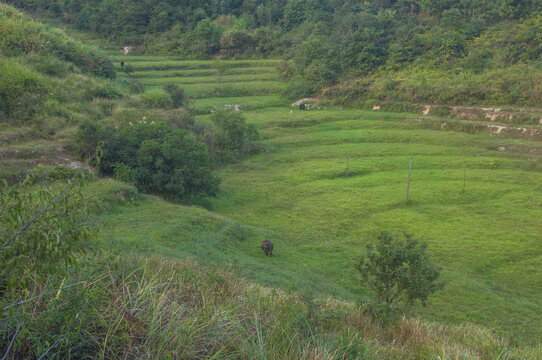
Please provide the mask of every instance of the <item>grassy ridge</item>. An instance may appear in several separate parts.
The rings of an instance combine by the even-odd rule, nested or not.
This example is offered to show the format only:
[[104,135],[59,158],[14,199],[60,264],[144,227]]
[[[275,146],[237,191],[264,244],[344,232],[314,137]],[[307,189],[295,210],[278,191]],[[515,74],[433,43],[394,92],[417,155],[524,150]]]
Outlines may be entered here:
[[[139,79],[144,78],[176,77],[192,77],[215,76],[216,81],[217,70],[212,68],[210,69],[175,70],[158,70],[138,71],[134,74],[132,76]],[[231,68],[226,70],[226,75],[267,75],[276,74],[276,68],[272,67],[241,67],[237,68]]]
[[[284,83],[277,81],[262,81],[256,82],[248,81],[244,82],[227,83],[221,85],[220,94],[223,97],[239,97],[243,96],[268,95],[275,94],[280,91],[285,87]],[[193,98],[212,98],[218,96],[218,91],[217,86],[214,86],[208,83],[199,84],[182,84],[182,88],[184,89],[186,95]],[[149,88],[160,87],[169,82],[167,79],[157,81],[151,80],[142,82]]]
[[[147,59],[149,60],[136,61],[140,56],[120,56],[115,58],[116,62],[124,61],[131,64],[135,70],[139,71],[152,70],[167,70],[171,69],[182,70],[209,69],[213,69],[216,67],[217,61],[211,60],[204,60],[200,61],[192,60],[163,60],[158,57],[153,57],[154,60]],[[275,67],[280,64],[280,60],[244,60],[240,61],[234,60],[222,60],[219,62],[229,68],[244,68],[252,66],[263,67]],[[119,69],[120,65],[116,68]]]
[[[214,82],[180,83],[188,94],[209,96],[192,100],[188,106],[198,114],[198,125],[213,126],[208,115],[219,107],[236,104],[263,133],[264,153],[222,169],[223,191],[211,204],[216,212],[168,203],[154,197],[135,194],[134,188],[113,180],[97,180],[87,189],[88,201],[99,201],[102,212],[88,219],[101,228],[94,252],[80,258],[79,265],[64,273],[33,281],[19,293],[0,297],[2,311],[0,349],[3,358],[83,358],[336,359],[405,359],[436,358],[489,359],[539,359],[540,349],[516,346],[539,335],[540,257],[537,245],[539,208],[524,205],[539,202],[539,174],[536,154],[496,151],[499,145],[536,148],[538,142],[442,130],[439,123],[448,119],[332,109],[306,112],[292,111],[277,93],[283,85],[278,81],[263,81],[257,76],[270,77],[271,72],[256,61],[253,66],[235,66],[236,74],[255,74],[248,79],[235,84],[227,75],[218,99]],[[143,101],[122,85],[130,80],[120,77],[115,83],[84,75],[77,65],[53,55],[31,52],[0,60],[3,89],[14,90],[13,84],[27,84],[13,103],[27,108],[32,95],[44,100],[35,117],[23,118],[15,111],[0,119],[0,177],[16,183],[25,172],[39,165],[82,167],[64,148],[72,141],[77,124],[87,121],[120,125],[139,120],[156,120],[185,114],[184,109],[145,109]],[[422,315],[461,326],[445,326],[418,319],[405,319],[385,328],[366,314],[364,307],[353,302],[370,298],[367,290],[354,274],[352,264],[368,236],[385,227],[391,230],[409,229],[430,238],[432,253],[443,267],[449,286]],[[405,153],[415,153],[416,163],[411,204],[402,204]],[[458,195],[457,189],[464,163],[469,167],[468,192]],[[276,248],[273,258],[265,258],[259,246],[264,239],[273,241]],[[344,153],[351,155],[351,178],[342,177]],[[513,343],[469,322],[483,324],[511,338]],[[160,64],[163,58],[146,59]]]
[[[145,85],[159,85],[171,82],[174,82],[180,86],[199,84],[217,84],[217,75],[212,75],[208,76],[192,76],[188,77],[182,76],[170,76],[159,78],[138,78],[141,83]],[[241,83],[245,83],[257,81],[263,86],[275,83],[271,80],[276,80],[276,74],[236,74],[234,75],[225,75],[220,78],[222,84]]]
[[[423,123],[403,120],[402,115],[348,111],[326,110],[290,113],[287,109],[272,109],[249,115],[251,120],[259,125],[267,145],[272,151],[247,160],[242,166],[221,170],[224,190],[213,204],[218,213],[275,231],[293,243],[301,251],[314,256],[313,262],[304,264],[354,292],[358,285],[353,275],[352,266],[364,243],[382,228],[397,232],[405,230],[423,236],[437,261],[445,270],[446,288],[423,313],[433,319],[456,322],[471,321],[492,326],[504,333],[512,333],[535,340],[542,331],[539,298],[542,292],[541,274],[539,270],[541,249],[536,239],[540,238],[540,190],[541,172],[529,169],[531,155],[499,152],[494,150],[500,145],[519,142],[515,140],[423,128]],[[415,160],[409,205],[404,203],[409,158],[412,153]],[[346,153],[350,158],[350,178],[344,178]],[[467,168],[467,191],[462,193],[464,168]],[[354,114],[354,119],[329,121],[337,117],[344,118]]]

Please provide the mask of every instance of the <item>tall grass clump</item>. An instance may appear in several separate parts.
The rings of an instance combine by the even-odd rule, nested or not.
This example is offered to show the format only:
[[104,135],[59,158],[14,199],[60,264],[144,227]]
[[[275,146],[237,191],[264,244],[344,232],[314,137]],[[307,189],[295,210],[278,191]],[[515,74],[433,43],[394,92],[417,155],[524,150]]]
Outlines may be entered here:
[[42,109],[43,103],[50,90],[45,79],[39,74],[13,60],[6,61],[0,61],[0,112],[2,112],[9,118],[14,118],[24,122],[40,112]]
[[144,105],[151,108],[170,108],[174,105],[171,97],[169,93],[165,90],[160,88],[154,88],[146,91],[141,95]]
[[316,92],[316,90],[313,86],[309,84],[304,82],[296,81],[287,86],[281,93],[282,97],[288,100],[293,101],[303,98],[314,96]]

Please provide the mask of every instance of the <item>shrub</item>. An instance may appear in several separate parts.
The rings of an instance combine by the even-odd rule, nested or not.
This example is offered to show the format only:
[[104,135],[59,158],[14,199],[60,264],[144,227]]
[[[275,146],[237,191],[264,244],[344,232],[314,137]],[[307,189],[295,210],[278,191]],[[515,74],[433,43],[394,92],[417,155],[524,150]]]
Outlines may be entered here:
[[141,82],[135,79],[123,76],[121,77],[117,77],[115,80],[116,83],[127,88],[129,92],[136,94],[140,94],[144,92],[144,87],[141,83]]
[[112,100],[122,98],[123,95],[119,89],[111,84],[112,83],[107,83],[107,84],[96,87],[92,92],[92,96],[95,97],[105,99],[110,99]]
[[303,98],[314,96],[316,90],[313,86],[308,84],[304,82],[297,81],[290,84],[281,92],[281,96],[291,101],[294,101]]
[[75,169],[63,166],[55,166],[47,175],[47,179],[55,181],[62,180],[64,180],[62,181],[73,179],[77,174],[79,172]]
[[37,71],[45,74],[50,76],[59,77],[63,77],[67,74],[71,67],[67,63],[49,55],[36,55],[29,58],[29,64]]
[[170,108],[174,105],[171,97],[164,89],[156,88],[155,89],[151,89],[142,94],[141,96],[144,103],[147,107],[156,108]]
[[0,300],[6,294],[23,291],[30,281],[43,281],[48,275],[63,272],[68,265],[75,263],[77,254],[85,250],[93,233],[87,221],[92,205],[86,202],[82,194],[82,189],[86,182],[86,173],[80,171],[79,175],[67,182],[60,182],[49,185],[40,184],[36,186],[33,178],[29,177],[17,188],[8,187],[6,181],[0,182],[0,202],[3,208],[0,214],[0,238],[2,242],[0,249]]
[[74,141],[71,145],[72,149],[79,153],[82,158],[90,158],[96,151],[97,146],[101,143],[108,142],[112,136],[111,132],[96,122],[90,121],[84,121],[79,127],[75,135]]
[[0,113],[2,112],[9,118],[16,118],[24,121],[30,119],[42,110],[43,101],[50,89],[39,74],[11,60],[0,62]]
[[244,117],[239,112],[231,110],[220,110],[213,115],[212,119],[217,128],[214,135],[214,142],[213,146],[216,154],[219,160],[231,161],[238,155],[245,153],[254,152],[256,149],[254,142],[259,139],[259,133],[257,129],[254,125],[248,125]]
[[215,196],[218,190],[219,179],[212,173],[209,167],[209,159],[205,145],[194,141],[188,133],[178,130],[173,130],[162,139],[152,139],[143,141],[136,154],[136,165],[133,170],[135,183],[139,191],[160,194],[169,199],[179,201],[191,200],[201,195],[208,196]]
[[376,245],[369,244],[365,255],[362,256],[356,267],[361,274],[364,281],[373,292],[375,297],[375,312],[380,312],[380,306],[384,306],[384,313],[386,321],[401,310],[405,315],[418,300],[425,306],[429,296],[442,287],[442,283],[437,282],[441,270],[431,262],[426,252],[427,244],[419,241],[413,235],[405,233],[403,241],[386,232],[382,232],[379,236]]
[[185,100],[184,90],[177,85],[172,83],[169,83],[163,86],[164,90],[170,95],[172,101],[172,105],[174,108],[178,108],[184,105],[184,98]]
[[189,130],[199,135],[203,134],[203,129],[198,127],[195,122],[193,118],[190,114],[186,109],[173,109],[164,113],[169,120],[170,126],[174,129]]
[[472,53],[465,57],[462,63],[465,69],[469,70],[477,74],[483,72],[488,66],[488,64],[493,56],[492,52],[488,50],[483,50],[479,51],[476,51]]
[[[174,130],[164,123],[156,123],[140,122],[122,128],[105,141],[102,158],[99,164],[100,172],[105,175],[114,176],[125,181],[133,181],[139,191],[161,195],[168,199],[176,201],[192,201],[202,196],[215,196],[218,190],[219,179],[210,171],[210,159],[205,145],[194,140],[188,132],[180,130]],[[87,125],[88,138],[92,138],[103,132]]]

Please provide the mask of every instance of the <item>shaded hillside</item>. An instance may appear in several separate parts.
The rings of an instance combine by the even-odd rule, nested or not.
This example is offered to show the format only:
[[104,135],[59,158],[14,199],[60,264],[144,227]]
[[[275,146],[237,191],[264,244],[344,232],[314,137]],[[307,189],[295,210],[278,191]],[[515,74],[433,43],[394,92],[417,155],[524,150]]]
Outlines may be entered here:
[[215,57],[247,58],[282,57],[285,61],[281,67],[282,78],[295,83],[286,93],[293,100],[318,93],[323,87],[336,86],[324,94],[340,103],[368,107],[375,101],[396,104],[397,109],[408,109],[408,104],[423,104],[471,105],[475,104],[541,106],[542,80],[540,64],[542,52],[542,7],[539,0],[477,2],[473,1],[371,1],[362,3],[344,0],[234,1],[168,1],[146,2],[117,0],[89,1],[39,1],[18,0],[12,2],[23,9],[53,16],[79,29],[93,32],[113,43],[138,47],[137,51],[151,54],[176,55],[186,59],[207,59]]

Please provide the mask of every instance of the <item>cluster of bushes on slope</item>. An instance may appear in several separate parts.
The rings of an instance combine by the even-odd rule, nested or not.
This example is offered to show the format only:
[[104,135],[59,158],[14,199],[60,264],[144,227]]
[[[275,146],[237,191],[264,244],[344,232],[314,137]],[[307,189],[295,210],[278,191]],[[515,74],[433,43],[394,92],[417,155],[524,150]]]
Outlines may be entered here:
[[96,123],[84,123],[77,134],[75,143],[79,146],[80,152],[87,148],[90,152],[101,141],[103,154],[97,165],[102,175],[115,177],[121,180],[134,183],[139,190],[143,192],[163,195],[167,199],[178,201],[186,201],[198,196],[215,196],[218,190],[219,179],[212,172],[210,166],[210,158],[205,145],[195,140],[192,135],[185,130],[172,129],[167,123],[142,120],[138,122],[126,125],[117,130],[104,127]]
[[[315,24],[314,40],[321,36],[326,42],[331,38],[335,45],[348,45],[344,52],[351,57],[338,56],[348,66],[357,65],[364,71],[392,58],[400,62],[422,54],[429,45],[437,51],[449,53],[464,50],[465,40],[479,35],[487,25],[504,20],[515,20],[530,16],[540,10],[537,1],[515,1],[469,2],[453,0],[435,2],[422,0],[402,1],[369,1],[361,3],[347,0],[332,1],[306,0],[271,1],[267,0],[218,2],[209,0],[195,2],[188,0],[163,0],[143,3],[135,0],[68,1],[46,0],[38,2],[31,0],[10,0],[14,4],[24,9],[45,11],[74,24],[80,29],[94,32],[122,44],[143,42],[151,49],[197,57],[214,55],[220,52],[226,55],[268,55],[274,52],[289,51],[291,45],[307,39],[307,35],[300,33],[299,29]],[[422,14],[428,21],[420,20]]]
[[[310,295],[262,288],[239,279],[227,268],[203,267],[192,262],[153,257],[144,259],[124,254],[119,257],[111,247],[105,252],[95,251],[93,256],[86,250],[95,240],[95,232],[88,219],[96,210],[83,188],[88,179],[84,173],[78,173],[73,180],[37,185],[28,181],[16,189],[0,183],[0,201],[7,211],[0,212],[2,246],[0,250],[0,353],[4,359],[31,358],[100,358],[117,359],[145,357],[154,358],[231,359],[332,359],[338,357],[352,359],[414,359],[443,357],[535,359],[540,356],[540,349],[514,348],[487,330],[469,325],[450,327],[409,318],[399,318],[386,324],[368,314],[366,307],[336,300],[315,298]],[[370,248],[359,268],[375,286],[378,302],[390,296],[408,300],[425,297],[435,271],[416,241],[399,242],[388,234],[383,234],[375,249]],[[423,280],[417,276],[420,269],[427,275]],[[99,198],[113,198],[112,194],[100,194]]]
[[[538,89],[542,75],[539,64],[542,59],[542,48],[540,38],[542,31],[542,17],[538,11],[526,13],[518,20],[494,23],[482,11],[482,7],[473,7],[471,16],[461,10],[457,8],[442,9],[433,17],[421,17],[415,14],[402,14],[373,6],[363,6],[344,8],[343,13],[330,23],[323,22],[304,24],[298,27],[286,57],[287,61],[281,67],[282,77],[298,83],[285,91],[295,91],[300,82],[313,87],[320,88],[342,83],[352,78],[359,78],[364,82],[348,94],[357,102],[371,100],[401,101],[444,104],[498,103],[502,104],[539,105]],[[498,80],[498,76],[515,79],[512,83]],[[404,87],[412,87],[420,93],[414,93]]]
[[[145,52],[159,54],[177,54],[187,58],[207,58],[215,56],[243,57],[282,56],[287,60],[280,70],[285,79],[297,82],[288,92],[290,97],[302,90],[299,84],[304,84],[315,93],[320,89],[353,77],[370,77],[376,72],[378,76],[400,72],[394,76],[399,82],[405,74],[432,80],[434,70],[453,78],[455,73],[474,75],[500,70],[505,71],[509,66],[526,64],[536,70],[542,54],[540,4],[535,0],[513,1],[502,0],[487,2],[451,0],[434,2],[422,0],[400,1],[369,1],[361,3],[347,0],[332,1],[294,0],[279,2],[266,0],[218,2],[209,0],[200,2],[166,0],[143,3],[137,1],[105,0],[94,2],[81,2],[49,0],[37,3],[31,0],[11,1],[26,9],[46,11],[72,22],[81,29],[93,31],[120,43],[142,43]],[[481,82],[483,88],[469,87],[467,96],[480,103],[489,103],[498,98],[487,94],[493,88]],[[534,104],[533,100],[520,95],[502,99],[507,104]],[[446,90],[435,89],[438,103],[451,103],[456,99],[443,99]],[[537,89],[526,90],[529,98]],[[386,90],[386,97],[391,98],[394,92]],[[418,98],[412,97],[407,100],[415,103]],[[504,84],[499,92],[508,90]]]
[[[0,5],[0,28],[6,36],[0,39],[0,50],[10,57],[0,57],[0,121],[17,126],[33,124],[36,137],[53,137],[58,130],[81,125],[71,148],[87,159],[94,154],[99,143],[104,155],[98,166],[102,175],[113,176],[135,184],[140,191],[158,194],[175,201],[189,201],[201,196],[213,196],[217,193],[219,180],[212,174],[211,165],[226,161],[233,161],[244,154],[254,152],[257,148],[254,143],[258,136],[256,128],[248,125],[241,115],[221,111],[214,116],[215,128],[206,128],[196,124],[186,112],[179,108],[185,104],[184,91],[175,84],[167,84],[162,88],[150,89],[138,95],[134,94],[133,83],[130,78],[120,78],[113,81],[95,76],[114,76],[110,60],[94,49],[87,47],[59,32],[32,21],[7,5]],[[148,122],[141,116],[142,112],[149,116]],[[92,66],[88,66],[82,59],[87,59]],[[64,51],[71,56],[63,56]],[[114,125],[111,120],[119,120]]]
[[323,94],[337,104],[358,106],[368,108],[378,105],[399,111],[418,111],[421,106],[413,106],[417,104],[465,105],[478,105],[482,104],[500,106],[504,105],[539,106],[542,102],[542,67],[520,64],[506,68],[490,70],[476,74],[458,70],[419,72],[415,69],[389,73],[378,72],[370,75],[345,81],[337,85],[324,89]]
[[205,196],[215,196],[218,190],[219,179],[211,173],[211,167],[220,163],[236,161],[241,157],[259,150],[255,142],[259,137],[256,127],[247,123],[244,117],[236,111],[220,110],[213,115],[214,128],[207,128],[196,124],[187,112],[181,109],[163,110],[158,113],[143,109],[124,109],[113,115],[114,124],[87,121],[82,124],[77,132],[72,146],[83,158],[88,157],[96,151],[96,147],[101,144],[99,151],[103,151],[103,156],[96,164],[101,174],[132,183],[141,191],[161,195],[168,199],[181,202],[192,201]]

